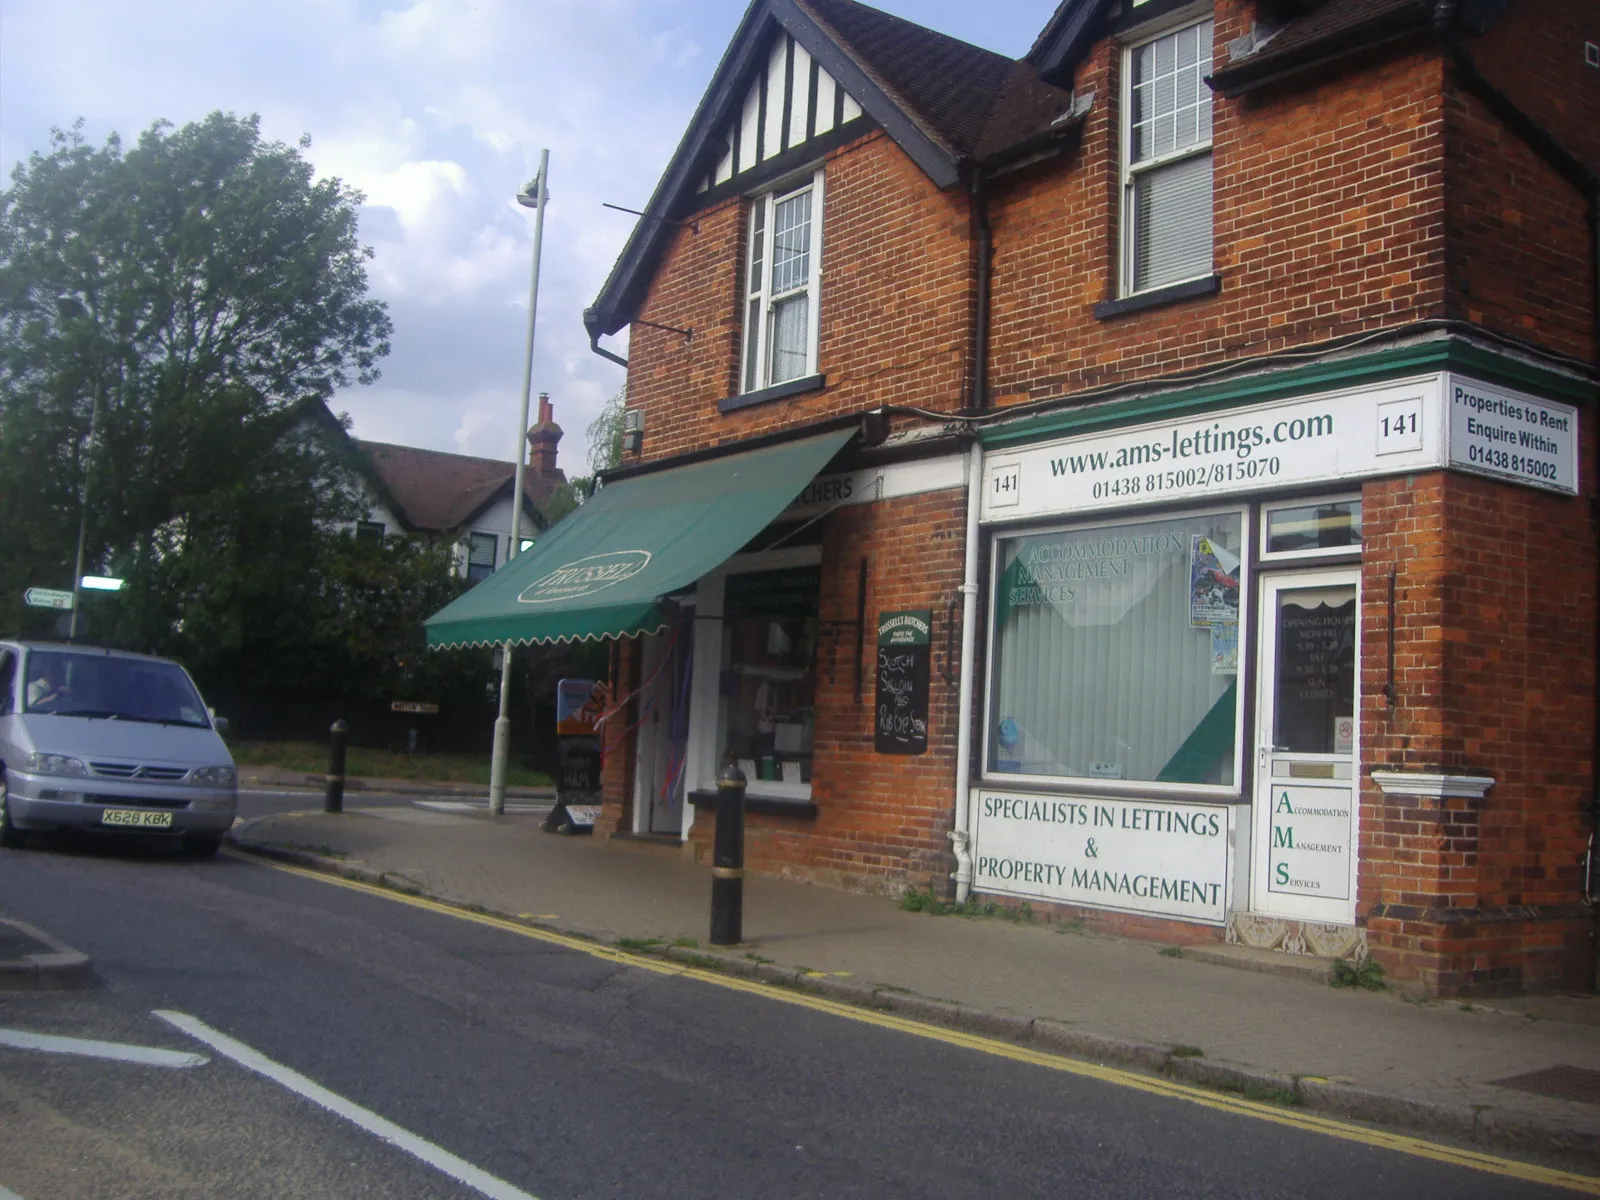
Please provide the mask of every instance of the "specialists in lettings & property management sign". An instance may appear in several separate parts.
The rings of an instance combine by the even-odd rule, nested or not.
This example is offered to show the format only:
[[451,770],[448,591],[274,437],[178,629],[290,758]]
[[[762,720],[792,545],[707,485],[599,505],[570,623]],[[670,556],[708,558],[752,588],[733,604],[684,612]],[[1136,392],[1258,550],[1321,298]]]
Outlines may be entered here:
[[1448,371],[1360,390],[1334,392],[992,452],[986,456],[982,516],[987,523],[1293,488],[1446,467],[1576,496],[1578,415],[1573,407],[1490,385]]

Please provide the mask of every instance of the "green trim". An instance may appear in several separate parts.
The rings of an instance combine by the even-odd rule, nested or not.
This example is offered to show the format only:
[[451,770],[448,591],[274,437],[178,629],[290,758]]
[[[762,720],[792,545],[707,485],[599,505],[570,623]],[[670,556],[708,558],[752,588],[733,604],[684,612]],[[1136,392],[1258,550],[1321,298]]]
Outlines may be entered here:
[[1280,369],[1221,383],[1169,390],[1125,400],[1058,409],[998,425],[979,427],[980,442],[987,448],[1019,444],[1225,408],[1311,394],[1425,372],[1455,370],[1483,380],[1574,403],[1593,403],[1600,395],[1600,385],[1527,364],[1454,338],[1423,344],[1378,351],[1356,358]]

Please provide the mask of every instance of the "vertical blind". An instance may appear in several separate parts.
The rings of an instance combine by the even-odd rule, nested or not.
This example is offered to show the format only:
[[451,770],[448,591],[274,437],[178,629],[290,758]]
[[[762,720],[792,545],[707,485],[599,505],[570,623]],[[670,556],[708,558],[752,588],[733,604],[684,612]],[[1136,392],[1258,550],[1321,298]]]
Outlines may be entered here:
[[[1236,786],[1237,661],[1224,653],[1230,639],[1237,646],[1241,516],[1223,513],[1019,537],[999,542],[989,770],[1024,775]],[[1196,537],[1208,539],[1220,561],[1232,564],[1232,627],[1196,599]]]

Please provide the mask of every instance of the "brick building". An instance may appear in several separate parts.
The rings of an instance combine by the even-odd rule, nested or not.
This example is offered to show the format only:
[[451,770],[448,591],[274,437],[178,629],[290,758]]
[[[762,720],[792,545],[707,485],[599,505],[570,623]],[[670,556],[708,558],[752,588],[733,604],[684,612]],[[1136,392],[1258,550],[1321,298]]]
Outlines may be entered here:
[[[1600,348],[1600,12],[1581,0],[1440,3],[1422,0],[1063,0],[1026,58],[1013,62],[847,0],[754,0],[587,323],[593,342],[629,327],[630,452],[574,527],[436,619],[436,642],[612,636],[615,716],[600,836],[670,840],[703,857],[711,836],[705,800],[725,751],[751,776],[747,865],[848,887],[999,896],[1105,928],[1173,941],[1223,939],[1286,952],[1376,959],[1396,981],[1439,995],[1588,986],[1596,962],[1584,858],[1595,816],[1597,600],[1592,423]],[[676,539],[645,524],[670,510],[701,523]]]

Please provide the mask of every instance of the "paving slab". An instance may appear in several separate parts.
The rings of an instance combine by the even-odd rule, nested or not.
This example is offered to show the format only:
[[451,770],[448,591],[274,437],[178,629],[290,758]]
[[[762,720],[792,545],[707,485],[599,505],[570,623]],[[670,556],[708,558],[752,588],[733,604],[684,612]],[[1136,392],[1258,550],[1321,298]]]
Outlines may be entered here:
[[[728,965],[750,964],[844,1000],[900,1010],[906,1015],[1034,1041],[1078,1056],[1156,1070],[1205,1084],[1288,1099],[1324,1111],[1600,1166],[1600,1106],[1497,1086],[1496,1081],[1552,1066],[1600,1073],[1600,999],[1573,996],[1487,1004],[1428,1001],[1328,986],[1325,971],[1292,962],[1281,975],[1225,950],[1171,953],[1152,943],[1087,934],[1067,925],[906,912],[893,898],[845,892],[790,879],[756,875],[745,878],[744,945],[716,953]],[[236,828],[232,839],[242,848],[284,848],[314,863],[375,878],[394,873],[428,894],[606,941],[695,943],[680,952],[704,958],[709,921],[710,870],[674,848],[544,834],[535,815],[448,814],[448,822],[397,820],[391,814],[357,809],[343,814],[301,813],[262,818]]]

